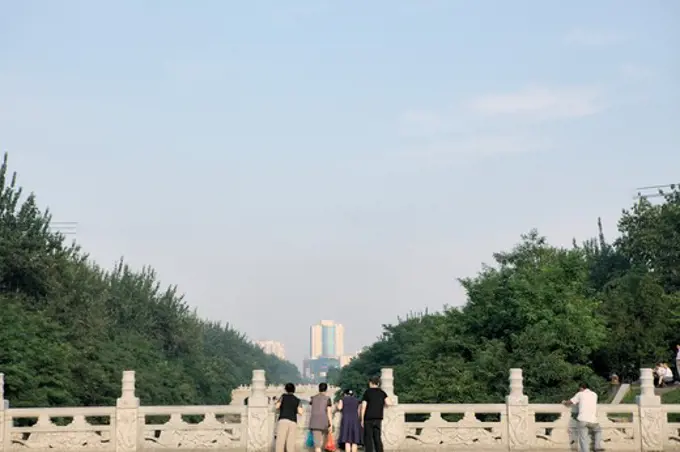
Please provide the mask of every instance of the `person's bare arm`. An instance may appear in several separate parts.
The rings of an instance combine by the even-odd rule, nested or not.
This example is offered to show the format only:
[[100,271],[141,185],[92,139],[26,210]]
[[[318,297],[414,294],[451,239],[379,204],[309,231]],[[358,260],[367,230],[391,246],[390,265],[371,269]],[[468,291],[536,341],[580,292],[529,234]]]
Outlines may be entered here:
[[391,406],[391,402],[389,398],[390,397],[386,397],[384,401],[384,405],[387,407]]
[[332,406],[328,406],[327,408],[327,412],[329,423],[329,431],[332,431],[333,427],[333,419]]
[[576,394],[572,399],[568,400],[564,400],[563,399],[562,404],[567,407],[571,407],[575,405],[577,405],[580,400],[580,394]]
[[366,401],[362,401],[360,409],[360,417],[361,425],[363,428],[364,424],[364,420],[367,404],[367,402]]
[[281,399],[279,399],[275,404],[275,409],[278,410],[280,409],[281,405]]
[[300,405],[298,405],[297,411],[299,415],[303,415],[304,414],[304,410],[302,406]]
[[341,399],[339,402],[338,400],[337,407],[337,411],[342,411],[343,407],[343,402]]

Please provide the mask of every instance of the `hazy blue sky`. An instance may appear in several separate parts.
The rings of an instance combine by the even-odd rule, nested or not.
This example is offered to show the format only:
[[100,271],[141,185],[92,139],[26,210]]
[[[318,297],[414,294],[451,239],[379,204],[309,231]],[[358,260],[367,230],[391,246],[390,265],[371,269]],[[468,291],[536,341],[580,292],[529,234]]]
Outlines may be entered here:
[[7,150],[24,188],[38,192],[40,202],[53,210],[56,221],[78,221],[78,240],[101,265],[110,266],[122,255],[134,266],[153,265],[165,283],[176,283],[203,316],[228,321],[254,339],[280,339],[298,364],[308,349],[309,325],[323,318],[345,323],[348,352],[374,341],[383,324],[412,311],[466,302],[456,278],[474,274],[493,252],[510,247],[533,226],[559,245],[594,235],[598,215],[612,236],[620,209],[630,205],[637,186],[680,182],[680,1],[628,1],[447,0],[95,1],[0,0],[0,150]]

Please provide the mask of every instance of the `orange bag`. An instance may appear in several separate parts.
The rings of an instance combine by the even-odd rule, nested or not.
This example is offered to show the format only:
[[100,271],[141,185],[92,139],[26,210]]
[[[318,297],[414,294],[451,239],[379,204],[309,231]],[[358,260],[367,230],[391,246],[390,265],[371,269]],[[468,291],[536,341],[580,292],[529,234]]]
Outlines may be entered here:
[[327,440],[324,449],[328,452],[335,452],[337,449],[332,432],[329,431],[327,436]]

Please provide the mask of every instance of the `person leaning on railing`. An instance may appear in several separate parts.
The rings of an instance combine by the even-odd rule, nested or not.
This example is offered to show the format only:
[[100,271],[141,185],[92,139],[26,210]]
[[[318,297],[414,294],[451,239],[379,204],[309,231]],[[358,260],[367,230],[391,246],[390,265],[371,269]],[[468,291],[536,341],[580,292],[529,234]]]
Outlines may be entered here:
[[295,385],[288,382],[285,386],[286,393],[281,396],[276,402],[275,406],[279,414],[276,431],[275,448],[276,452],[295,452],[297,429],[297,423],[298,415],[303,415],[303,409],[298,398],[294,395],[295,391]]

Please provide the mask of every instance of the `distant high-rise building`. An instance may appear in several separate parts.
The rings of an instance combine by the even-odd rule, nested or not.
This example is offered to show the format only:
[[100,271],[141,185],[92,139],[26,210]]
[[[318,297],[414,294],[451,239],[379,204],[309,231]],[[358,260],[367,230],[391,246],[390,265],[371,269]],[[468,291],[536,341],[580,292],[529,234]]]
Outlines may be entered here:
[[344,326],[328,320],[324,320],[317,324],[310,327],[310,358],[304,361],[303,372],[306,377],[314,379],[322,378],[326,376],[329,369],[340,367],[344,354]]
[[256,341],[256,345],[258,345],[265,353],[273,355],[280,359],[285,360],[285,347],[281,342],[269,340],[264,341]]
[[314,359],[322,357],[327,358],[340,358],[344,353],[344,326],[328,320],[322,320],[319,324],[313,325],[310,330],[310,358]]

